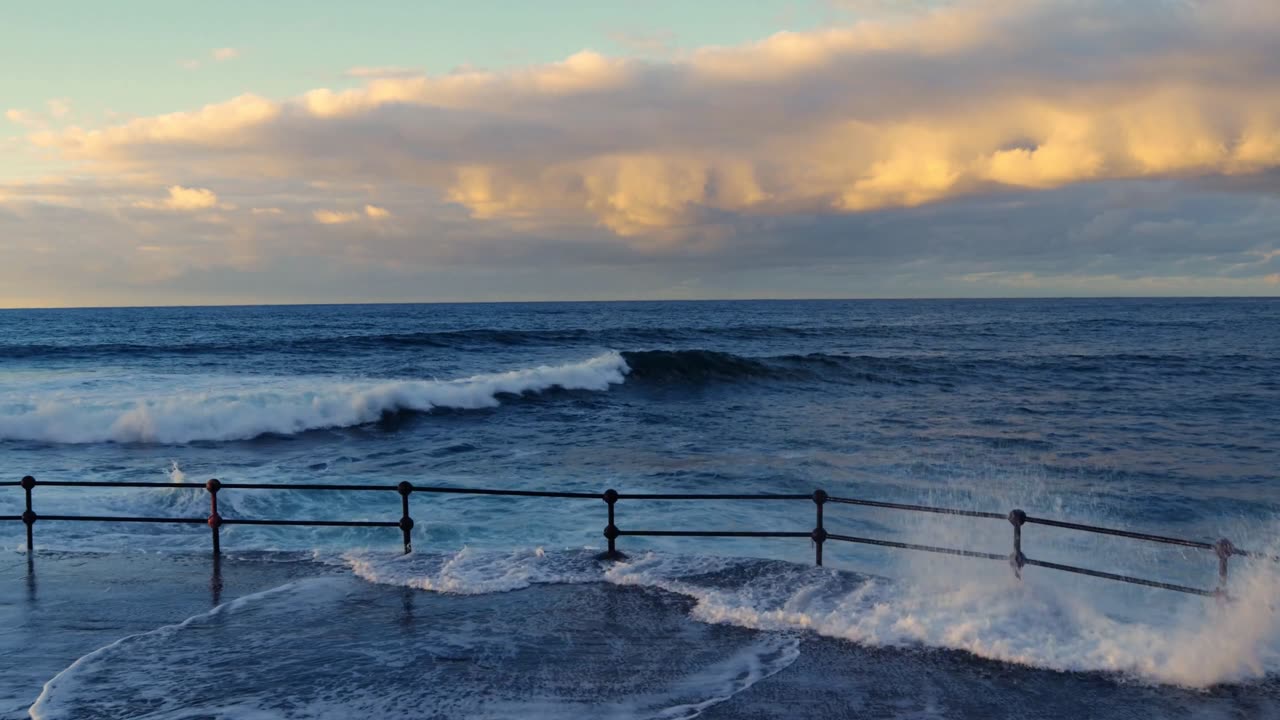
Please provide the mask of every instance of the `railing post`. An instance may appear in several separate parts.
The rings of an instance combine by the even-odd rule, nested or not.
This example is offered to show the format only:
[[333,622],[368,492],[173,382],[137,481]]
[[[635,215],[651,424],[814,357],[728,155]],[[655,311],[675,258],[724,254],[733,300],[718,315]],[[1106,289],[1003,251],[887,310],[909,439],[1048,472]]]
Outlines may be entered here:
[[1008,516],[1008,520],[1013,526],[1013,552],[1010,556],[1009,561],[1017,579],[1021,579],[1021,571],[1026,562],[1026,558],[1022,551],[1021,530],[1026,521],[1027,515],[1022,509],[1013,509]]
[[813,494],[813,500],[816,506],[816,525],[811,535],[815,548],[815,562],[816,566],[823,566],[823,545],[827,537],[827,533],[824,527],[823,512],[824,514],[824,505],[828,498],[827,493],[821,489],[816,489]]
[[409,509],[409,495],[414,489],[412,484],[406,481],[403,481],[398,484],[397,488],[402,500],[402,516],[399,522],[399,526],[402,531],[404,554],[410,554],[412,551],[411,532],[414,526],[414,522],[410,516]]
[[22,519],[26,528],[26,534],[27,552],[29,557],[34,553],[33,534],[33,526],[37,518],[37,514],[33,511],[32,500],[32,491],[36,484],[35,478],[29,475],[22,478],[21,485],[25,494],[25,509],[22,515]]
[[223,521],[219,513],[218,502],[218,493],[221,488],[221,483],[217,478],[206,481],[205,487],[210,496],[210,513],[207,522],[211,530],[212,550],[216,561],[220,556],[220,527]]
[[607,524],[603,534],[607,540],[607,551],[599,556],[600,559],[618,560],[626,557],[616,549],[616,540],[619,536],[620,532],[615,523],[615,505],[618,499],[618,492],[611,488],[603,492],[602,499],[607,503],[608,517]]
[[1229,559],[1235,550],[1234,545],[1227,538],[1221,538],[1214,545],[1214,549],[1219,561],[1219,577],[1218,586],[1215,593],[1221,600],[1227,598],[1227,587],[1229,564]]

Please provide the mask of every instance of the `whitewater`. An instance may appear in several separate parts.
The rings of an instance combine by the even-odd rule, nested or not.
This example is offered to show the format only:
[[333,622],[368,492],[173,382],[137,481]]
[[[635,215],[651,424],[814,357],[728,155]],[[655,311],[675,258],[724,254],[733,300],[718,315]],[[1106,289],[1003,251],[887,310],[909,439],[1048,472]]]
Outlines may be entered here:
[[[1273,478],[1280,447],[1280,306],[1267,300],[568,304],[164,309],[0,312],[0,452],[12,475],[52,480],[424,484],[588,492],[827,493],[1002,513],[1016,507],[1041,516],[1278,552],[1280,505]],[[808,540],[622,538],[623,562],[599,562],[604,507],[534,499],[436,496],[416,502],[412,555],[398,555],[398,530],[229,527],[222,532],[231,563],[259,583],[209,609],[176,589],[164,623],[43,639],[48,662],[0,699],[18,717],[187,717],[347,717],[356,713],[411,717],[433,703],[471,717],[785,717],[799,702],[886,717],[986,717],[1031,686],[1047,701],[1036,716],[1126,717],[1149,705],[1151,717],[1266,717],[1280,708],[1280,576],[1273,562],[1233,558],[1228,603],[1027,567],[1019,581],[1004,563],[827,543],[827,567],[814,568]],[[208,530],[201,527],[38,523],[35,560],[61,568],[72,588],[77,556],[99,552],[108,566],[187,563],[208,553]],[[1024,534],[1029,556],[1211,589],[1217,579],[1213,553],[1034,526]],[[1009,523],[858,508],[828,508],[829,531],[1006,554]],[[628,528],[810,529],[813,508],[803,503],[622,503],[618,521]],[[209,501],[202,489],[37,489],[40,513],[203,517]],[[225,492],[222,514],[247,518],[394,519],[398,511],[376,493]],[[334,681],[270,683],[245,671],[261,656],[282,660],[303,651],[304,637],[332,662]],[[604,662],[636,667],[633,680],[601,678],[601,697],[584,697],[564,681]],[[857,665],[867,676],[844,679],[845,695],[805,684],[815,665]],[[0,541],[20,575],[28,554],[20,523],[0,523]],[[453,631],[389,618],[419,604],[451,618]],[[0,592],[0,609],[51,600],[47,587]],[[194,685],[176,670],[199,658],[225,669]],[[451,662],[457,655],[510,679],[501,688]],[[21,493],[0,488],[0,516],[21,512]],[[603,647],[587,641],[599,626],[623,639]],[[359,668],[362,661],[402,679],[401,688]],[[1080,692],[1114,705],[1106,712],[1078,705]],[[130,603],[148,603],[144,584],[128,590]],[[237,642],[210,645],[209,633],[232,632]],[[234,704],[213,700],[230,686]],[[522,626],[504,613],[540,619]],[[326,627],[348,645],[328,645]]]
[[101,379],[90,389],[67,390],[47,381],[0,393],[0,440],[30,440],[60,443],[186,443],[203,440],[214,441],[245,440],[268,434],[290,435],[316,429],[349,427],[375,422],[387,414],[410,411],[427,412],[437,409],[471,410],[498,406],[500,396],[536,393],[551,389],[601,391],[622,382],[630,369],[619,353],[612,352],[578,363],[520,369],[453,380],[407,380],[378,382],[358,379],[337,380],[326,377],[218,377],[156,376]]

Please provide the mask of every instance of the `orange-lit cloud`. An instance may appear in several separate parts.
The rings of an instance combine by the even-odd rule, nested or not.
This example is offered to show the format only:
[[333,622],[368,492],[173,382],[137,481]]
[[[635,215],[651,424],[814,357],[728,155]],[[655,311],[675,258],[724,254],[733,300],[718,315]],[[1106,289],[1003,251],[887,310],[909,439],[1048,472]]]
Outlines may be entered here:
[[160,209],[178,211],[186,211],[203,210],[218,207],[218,197],[213,191],[203,188],[189,188],[176,185],[167,188],[168,197],[162,200],[142,200],[134,203],[134,207],[146,209]]
[[1280,4],[1243,0],[1213,2],[1064,0],[914,3],[906,14],[875,0],[858,11],[874,18],[844,27],[778,34],[745,45],[668,53],[646,60],[582,51],[553,64],[430,75],[400,67],[352,67],[355,89],[318,88],[284,100],[248,93],[199,108],[88,127],[57,127],[45,114],[12,110],[11,121],[32,121],[26,149],[68,164],[75,183],[34,188],[0,184],[0,228],[54,228],[71,238],[75,223],[110,215],[120,239],[94,257],[113,268],[123,252],[199,236],[200,248],[143,253],[169,275],[262,267],[310,262],[406,270],[503,262],[524,270],[550,257],[603,267],[661,267],[656,276],[689,271],[681,292],[718,272],[769,268],[795,287],[819,284],[824,275],[865,271],[864,283],[888,282],[886,293],[935,292],[945,274],[952,287],[1117,291],[1125,285],[1159,291],[1192,276],[1210,278],[1187,288],[1274,292],[1263,278],[1280,272],[1274,229],[1280,216],[1280,43]]
[[370,82],[354,91],[315,90],[283,103],[248,94],[192,112],[144,118],[113,128],[40,133],[33,141],[100,168],[164,173],[176,165],[197,162],[227,176],[242,172],[283,177],[329,177],[424,186],[469,209],[476,219],[526,221],[544,216],[606,227],[622,237],[637,237],[698,224],[717,211],[766,216],[800,212],[849,213],[922,204],[1005,188],[1047,188],[1103,179],[1249,174],[1280,165],[1280,90],[1271,79],[1280,67],[1280,11],[1245,0],[1209,4],[1149,3],[1147,12],[1103,17],[1063,3],[979,3],[808,33],[782,33],[747,46],[703,49],[669,62],[644,62],[581,52],[559,63],[502,71],[407,77],[402,69],[358,69]]

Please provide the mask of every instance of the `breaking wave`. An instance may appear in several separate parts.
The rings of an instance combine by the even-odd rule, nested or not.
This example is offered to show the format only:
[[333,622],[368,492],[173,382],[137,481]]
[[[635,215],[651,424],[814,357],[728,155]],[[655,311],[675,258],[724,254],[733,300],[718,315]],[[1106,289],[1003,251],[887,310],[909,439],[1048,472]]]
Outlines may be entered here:
[[627,381],[650,386],[768,381],[912,384],[925,381],[925,371],[895,359],[817,354],[755,358],[701,349],[607,352],[581,362],[536,367],[450,380],[341,380],[323,376],[283,377],[261,376],[166,376],[116,385],[95,381],[30,390],[26,395],[0,395],[0,439],[77,444],[107,442],[180,444],[189,442],[246,440],[265,435],[287,435],[328,428],[353,427],[383,420],[389,415],[442,409],[471,410],[500,406],[502,397],[536,395],[550,390],[603,391]]
[[663,590],[693,599],[692,619],[774,632],[807,631],[868,646],[946,648],[1001,662],[1059,671],[1114,673],[1148,682],[1195,688],[1259,680],[1280,671],[1280,616],[1272,599],[1280,589],[1280,573],[1268,563],[1259,564],[1233,582],[1230,605],[1195,597],[1164,614],[1149,606],[1140,619],[1102,610],[1092,589],[1059,583],[1052,575],[1016,582],[1005,572],[992,576],[952,562],[894,580],[837,570],[759,559],[648,553],[612,565],[595,562],[591,553],[579,551],[548,553],[540,549],[508,552],[464,549],[456,554],[395,556],[365,553],[347,553],[345,562],[357,576],[369,582],[465,595],[512,591],[540,584],[598,582]]
[[[339,379],[327,376],[172,375],[145,377],[115,384],[92,377],[28,389],[25,395],[0,393],[0,439],[63,443],[167,443],[246,440],[265,435],[287,435],[329,428],[352,427],[385,420],[390,415],[447,409],[470,410],[497,407],[504,397],[529,396],[552,390],[603,391],[626,382],[643,388],[744,383],[785,385],[789,388],[826,385],[934,386],[946,389],[984,377],[1011,379],[1015,370],[1049,373],[1065,384],[1088,382],[1099,374],[1113,374],[1113,362],[1142,368],[1142,375],[1204,372],[1168,356],[1064,356],[963,363],[949,359],[816,353],[752,357],[705,349],[609,351],[580,362],[535,367],[449,380],[382,379]],[[1221,364],[1218,373],[1232,371],[1233,365]],[[1249,358],[1235,357],[1234,362],[1248,362]]]
[[[251,439],[266,434],[292,434],[318,429],[355,426],[375,422],[390,413],[442,409],[479,409],[499,406],[502,396],[538,393],[553,389],[600,391],[623,382],[629,370],[620,353],[610,352],[582,362],[479,375],[457,380],[338,381],[328,378],[199,378],[207,386],[199,391],[185,391],[172,386],[155,390],[152,397],[136,398],[132,389],[82,390],[73,395],[56,393],[49,397],[0,398],[0,439],[74,443],[116,442],[129,443],[185,443],[199,440],[222,441]],[[183,377],[170,380],[182,384]]]

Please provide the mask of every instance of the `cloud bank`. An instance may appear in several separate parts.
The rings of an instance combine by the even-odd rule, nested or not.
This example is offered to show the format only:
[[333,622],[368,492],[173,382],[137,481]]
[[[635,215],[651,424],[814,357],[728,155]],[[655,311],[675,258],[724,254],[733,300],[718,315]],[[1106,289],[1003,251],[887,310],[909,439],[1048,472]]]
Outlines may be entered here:
[[[1280,161],[1280,6],[1256,0],[1141,0],[1134,2],[968,2],[806,33],[780,33],[745,46],[704,48],[663,60],[620,59],[585,50],[556,63],[505,70],[426,75],[402,68],[354,68],[359,88],[314,90],[284,101],[247,94],[195,110],[142,118],[114,126],[37,131],[29,141],[95,177],[277,192],[246,204],[285,209],[227,219],[249,237],[262,237],[264,220],[310,222],[380,234],[350,238],[391,267],[472,258],[482,249],[493,258],[564,252],[596,267],[668,262],[687,274],[709,257],[724,267],[750,267],[784,277],[797,256],[816,264],[884,262],[935,265],[941,286],[1025,287],[1048,277],[1129,278],[1142,263],[1173,277],[1217,278],[1224,289],[1242,273],[1260,283],[1273,274],[1276,171]],[[1034,268],[1022,255],[1037,255],[1037,229],[1058,233],[1058,265]],[[1051,208],[1055,217],[1025,217],[1021,228],[1006,222],[1027,207]],[[1223,229],[1227,208],[1244,214],[1231,232]],[[1124,242],[1150,250],[1136,258]]]

